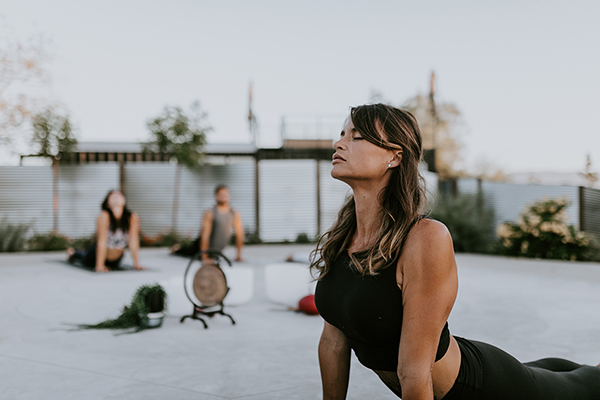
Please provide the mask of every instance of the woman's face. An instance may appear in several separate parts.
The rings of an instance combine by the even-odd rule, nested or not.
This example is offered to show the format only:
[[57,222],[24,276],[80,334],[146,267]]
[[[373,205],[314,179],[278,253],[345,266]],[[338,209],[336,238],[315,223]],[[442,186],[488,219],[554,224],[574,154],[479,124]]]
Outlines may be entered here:
[[394,152],[375,145],[362,137],[350,120],[346,125],[340,135],[340,139],[333,144],[336,151],[333,156],[332,164],[333,166],[331,173],[332,177],[348,183],[350,181],[381,179],[385,177],[386,173],[389,169],[397,166],[399,162]]
[[108,198],[108,207],[111,209],[119,208],[123,208],[124,207],[126,202],[124,196],[121,192],[115,191],[110,194]]

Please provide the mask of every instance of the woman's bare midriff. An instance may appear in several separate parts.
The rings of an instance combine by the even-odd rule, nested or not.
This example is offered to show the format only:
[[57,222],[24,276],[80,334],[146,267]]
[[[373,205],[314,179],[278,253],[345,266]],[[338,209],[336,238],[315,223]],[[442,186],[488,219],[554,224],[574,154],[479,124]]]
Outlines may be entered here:
[[121,249],[107,248],[106,259],[109,261],[115,261],[119,259],[123,254],[125,249]]
[[[440,400],[449,392],[458,376],[461,362],[461,354],[456,340],[450,335],[450,343],[447,351],[443,358],[437,361],[434,365],[432,371],[432,378],[434,395],[436,400]],[[401,393],[401,389],[397,373],[392,371],[384,371],[374,370],[375,373],[389,386],[399,393]]]

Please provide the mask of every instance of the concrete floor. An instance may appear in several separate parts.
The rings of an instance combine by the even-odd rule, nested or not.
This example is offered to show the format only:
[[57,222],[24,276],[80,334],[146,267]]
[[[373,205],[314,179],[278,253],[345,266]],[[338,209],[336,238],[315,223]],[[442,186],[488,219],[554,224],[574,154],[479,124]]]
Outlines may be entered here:
[[[208,320],[209,329],[203,329],[200,322],[188,320],[181,325],[177,315],[167,317],[161,328],[134,334],[116,336],[110,331],[69,331],[68,323],[94,323],[116,316],[141,284],[159,282],[182,276],[187,263],[185,259],[169,256],[166,249],[142,249],[140,262],[150,270],[142,272],[131,271],[96,274],[65,265],[62,253],[0,255],[0,399],[61,399],[182,399],[208,400],[225,399],[270,400],[279,399],[320,399],[320,382],[317,355],[317,345],[322,325],[320,317],[287,312],[269,301],[265,293],[264,265],[281,262],[292,252],[307,252],[311,246],[288,245],[282,246],[259,245],[245,248],[246,264],[254,270],[254,296],[248,303],[226,309],[237,321],[233,327],[228,319],[218,316]],[[459,296],[450,320],[450,331],[456,335],[489,342],[502,348],[524,361],[551,356],[565,357],[581,363],[597,364],[600,360],[600,264],[529,260],[473,255],[458,255],[460,282]],[[353,360],[349,399],[395,399],[377,377]]]

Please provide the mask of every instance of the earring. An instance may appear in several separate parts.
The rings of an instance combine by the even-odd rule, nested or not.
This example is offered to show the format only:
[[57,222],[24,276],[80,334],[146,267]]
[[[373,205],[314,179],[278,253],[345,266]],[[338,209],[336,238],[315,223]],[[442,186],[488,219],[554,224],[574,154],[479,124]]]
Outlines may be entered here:
[[388,168],[391,168],[391,163],[388,163],[387,167],[388,165]]

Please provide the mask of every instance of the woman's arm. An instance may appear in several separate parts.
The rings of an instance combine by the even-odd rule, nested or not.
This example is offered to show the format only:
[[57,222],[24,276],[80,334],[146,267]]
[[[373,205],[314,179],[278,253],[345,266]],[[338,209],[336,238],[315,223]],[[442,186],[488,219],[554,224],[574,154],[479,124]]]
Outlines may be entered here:
[[242,248],[244,243],[245,235],[242,221],[240,213],[237,211],[235,211],[233,225],[234,225],[236,244],[237,253],[236,254],[236,261],[242,261]]
[[100,215],[97,219],[97,230],[96,259],[95,272],[106,272],[109,270],[105,265],[106,258],[107,254],[107,248],[108,232],[110,224],[110,218],[108,212],[102,211]]
[[318,349],[319,361],[321,373],[323,392],[323,400],[342,400],[346,398],[349,379],[350,365],[350,347],[347,339],[341,331],[329,323],[324,322],[324,328],[320,340]]
[[129,248],[131,252],[134,264],[134,269],[139,270],[143,270],[139,263],[139,235],[140,221],[139,217],[136,213],[132,213],[130,218],[129,239]]
[[402,391],[402,400],[430,400],[434,398],[431,372],[434,364],[441,333],[455,301],[458,288],[458,280],[452,242],[448,229],[439,222],[431,220],[423,220],[415,226],[405,245],[404,253],[399,262],[400,280],[403,297],[403,320],[399,352],[398,375]]

